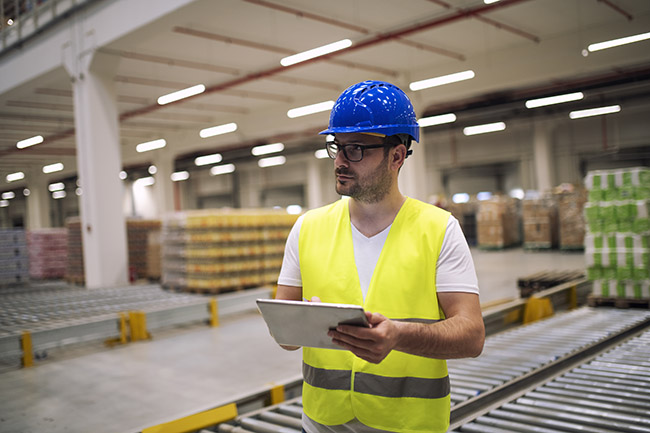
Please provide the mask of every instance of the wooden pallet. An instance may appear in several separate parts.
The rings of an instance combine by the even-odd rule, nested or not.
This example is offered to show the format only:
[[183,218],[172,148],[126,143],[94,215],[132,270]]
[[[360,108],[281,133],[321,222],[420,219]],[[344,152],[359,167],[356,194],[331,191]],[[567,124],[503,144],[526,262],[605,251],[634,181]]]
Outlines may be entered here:
[[613,307],[625,309],[632,308],[650,309],[650,299],[619,298],[617,297],[603,297],[590,295],[587,300],[587,304],[591,307]]
[[584,277],[584,271],[544,271],[535,273],[524,277],[520,277],[517,281],[521,298],[527,298],[536,292],[550,288],[569,281]]

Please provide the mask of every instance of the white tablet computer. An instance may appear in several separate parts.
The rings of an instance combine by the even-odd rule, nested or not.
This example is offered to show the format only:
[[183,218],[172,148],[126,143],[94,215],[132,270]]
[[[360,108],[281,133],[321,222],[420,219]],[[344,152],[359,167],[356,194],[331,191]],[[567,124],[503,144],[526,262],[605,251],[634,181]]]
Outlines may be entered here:
[[362,307],[357,305],[283,300],[257,299],[257,305],[272,335],[277,343],[284,345],[301,346],[334,349],[342,349],[341,347],[333,343],[326,333],[340,324],[346,324],[360,326],[369,326],[366,316]]

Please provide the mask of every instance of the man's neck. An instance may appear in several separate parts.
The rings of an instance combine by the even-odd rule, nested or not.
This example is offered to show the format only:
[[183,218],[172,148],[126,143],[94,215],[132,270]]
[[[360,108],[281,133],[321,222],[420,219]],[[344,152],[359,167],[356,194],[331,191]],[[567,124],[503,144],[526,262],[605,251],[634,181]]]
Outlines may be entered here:
[[407,198],[398,191],[394,191],[378,202],[374,203],[366,203],[351,199],[349,205],[351,222],[365,237],[371,237],[381,232],[392,224],[400,209]]

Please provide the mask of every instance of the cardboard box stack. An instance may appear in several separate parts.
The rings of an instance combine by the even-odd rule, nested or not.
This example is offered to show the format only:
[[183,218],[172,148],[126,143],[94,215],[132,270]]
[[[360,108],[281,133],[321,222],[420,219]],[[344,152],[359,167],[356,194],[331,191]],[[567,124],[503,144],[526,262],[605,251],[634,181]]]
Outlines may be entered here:
[[28,232],[29,268],[30,277],[33,279],[62,279],[65,275],[68,257],[67,232],[67,228],[45,228],[43,229],[33,229]]
[[65,280],[70,283],[75,284],[84,284],[85,280],[84,271],[83,249],[81,227],[81,219],[78,217],[70,217],[66,219],[65,225],[68,234],[67,237],[67,249],[68,253],[67,258],[67,264],[65,274]]
[[163,223],[162,238],[163,257],[162,264],[162,280],[163,286],[174,289],[210,293],[253,287],[276,283],[282,261],[285,243],[291,228],[297,219],[297,215],[290,215],[283,211],[267,210],[241,210],[207,210],[182,212],[166,218]]
[[517,200],[507,196],[496,196],[480,202],[477,218],[478,246],[484,248],[503,248],[519,244],[521,240],[520,235],[518,208]]
[[557,204],[553,196],[548,196],[532,199],[523,199],[522,206],[523,242],[524,248],[531,249],[547,249],[556,248],[558,244],[558,219]]
[[585,220],[583,212],[585,203],[587,199],[587,195],[585,190],[578,188],[568,188],[558,187],[555,197],[558,208],[559,236],[559,248],[565,250],[582,250],[584,247],[585,225]]
[[593,295],[598,298],[618,298],[650,301],[650,168],[639,168],[593,171],[588,173],[585,183],[589,192],[589,200],[585,207],[585,216],[589,233],[585,236],[585,253],[588,278],[593,281]]
[[148,278],[152,280],[160,280],[161,276],[162,249],[161,242],[161,230],[153,230],[148,233],[147,244],[147,269],[146,273]]
[[458,221],[469,245],[473,246],[477,245],[477,217],[479,202],[474,198],[466,203],[455,203],[451,202],[446,205],[446,207]]
[[128,262],[132,278],[137,279],[148,277],[149,245],[149,234],[153,232],[159,232],[161,228],[161,220],[154,220],[127,219],[127,236],[129,260]]
[[0,286],[24,283],[29,280],[29,257],[27,247],[26,235],[24,229],[0,229]]

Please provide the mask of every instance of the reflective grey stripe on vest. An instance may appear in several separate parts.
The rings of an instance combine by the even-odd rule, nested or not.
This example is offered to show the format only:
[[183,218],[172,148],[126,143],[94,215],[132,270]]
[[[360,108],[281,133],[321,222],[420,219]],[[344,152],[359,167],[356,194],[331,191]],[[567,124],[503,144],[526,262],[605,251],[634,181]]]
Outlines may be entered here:
[[[355,378],[354,391],[362,393],[385,397],[401,398],[405,397],[434,399],[446,397],[450,392],[449,376],[437,379],[406,377],[395,378],[357,372]],[[351,390],[351,370],[332,370],[313,367],[303,362],[303,376],[306,383],[315,387],[332,390]]]

